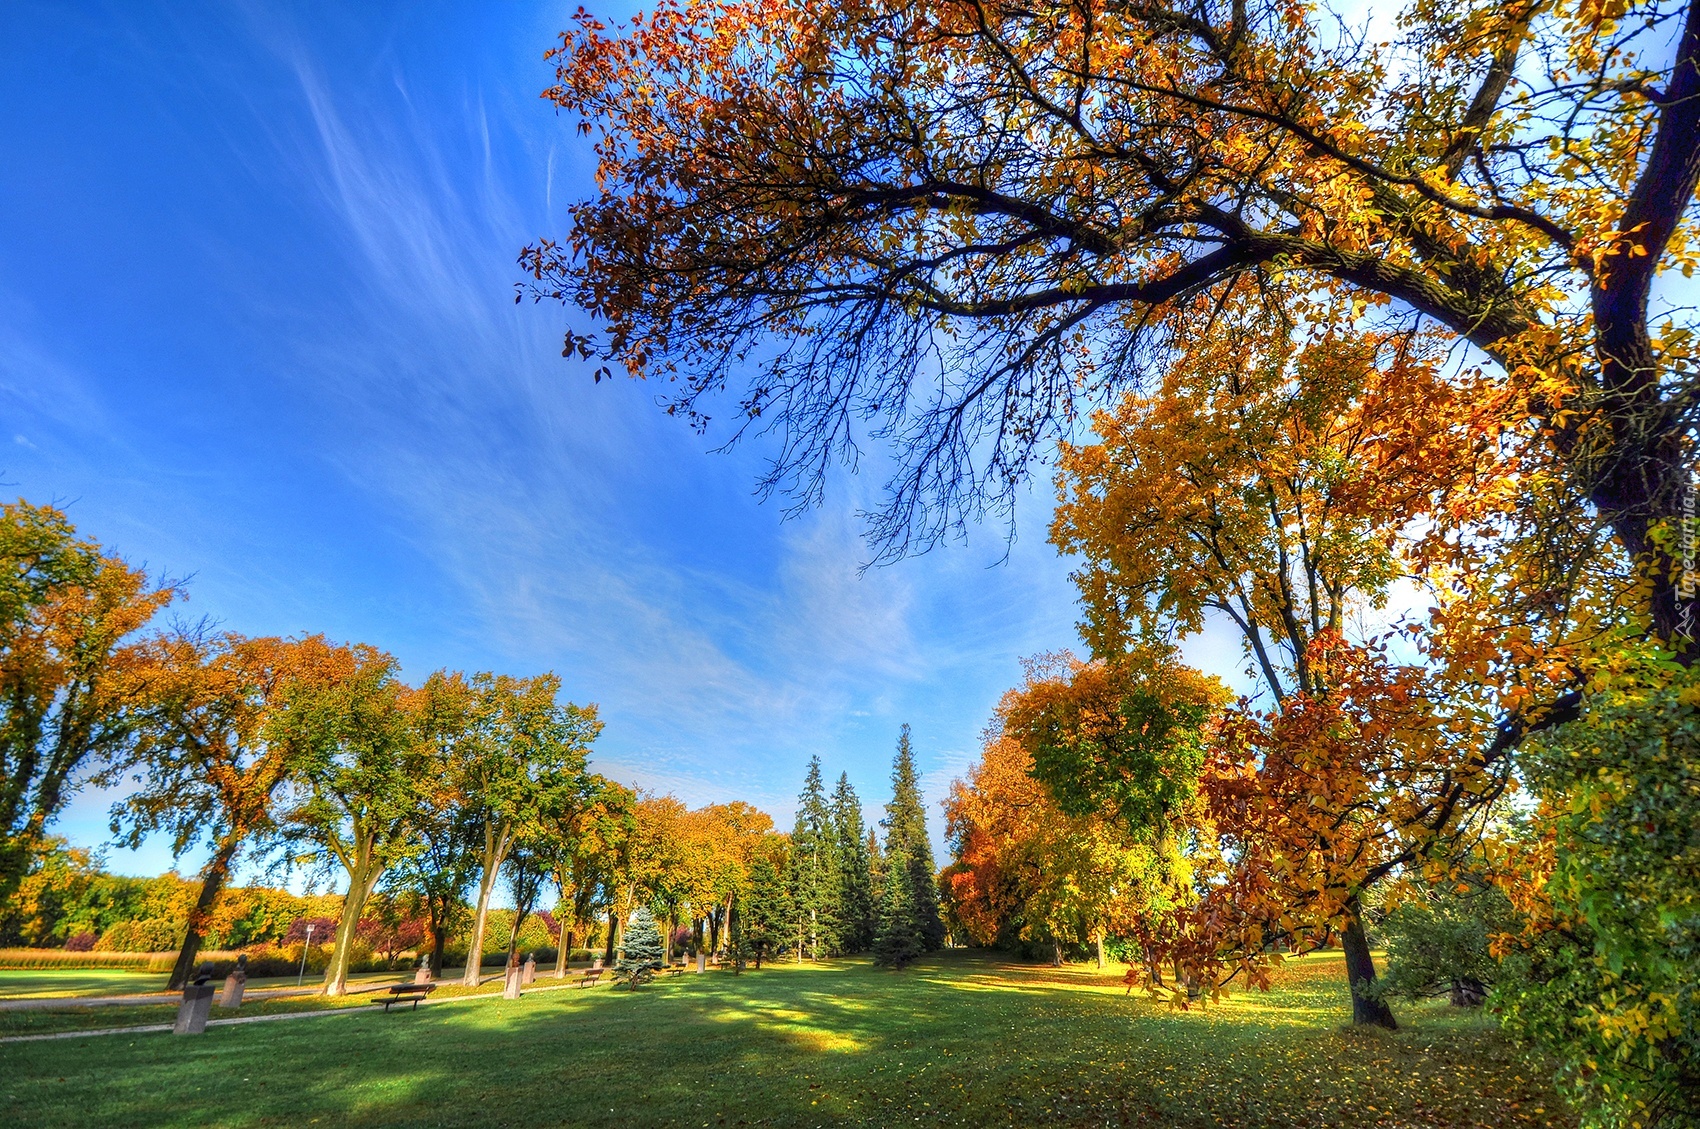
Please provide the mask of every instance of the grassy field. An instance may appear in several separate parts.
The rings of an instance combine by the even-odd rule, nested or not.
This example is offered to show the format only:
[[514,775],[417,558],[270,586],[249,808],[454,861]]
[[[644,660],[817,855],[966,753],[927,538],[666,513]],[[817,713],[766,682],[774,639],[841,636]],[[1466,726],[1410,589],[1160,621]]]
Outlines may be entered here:
[[117,968],[68,969],[0,969],[0,1000],[57,996],[119,995],[163,991],[169,973],[152,973],[141,970]]
[[1272,994],[1245,994],[1207,1010],[1180,1014],[1122,993],[1118,976],[1087,969],[1051,970],[953,954],[892,974],[859,961],[671,978],[635,994],[603,988],[535,993],[519,1001],[471,1001],[388,1015],[372,1013],[214,1029],[195,1039],[149,1034],[0,1045],[0,1123],[19,1126],[550,1125],[828,1125],[1501,1126],[1574,1124],[1538,1071],[1504,1044],[1481,1017],[1436,1006],[1402,1009],[1399,1033],[1341,1029],[1346,999],[1339,957],[1310,957],[1287,966]]

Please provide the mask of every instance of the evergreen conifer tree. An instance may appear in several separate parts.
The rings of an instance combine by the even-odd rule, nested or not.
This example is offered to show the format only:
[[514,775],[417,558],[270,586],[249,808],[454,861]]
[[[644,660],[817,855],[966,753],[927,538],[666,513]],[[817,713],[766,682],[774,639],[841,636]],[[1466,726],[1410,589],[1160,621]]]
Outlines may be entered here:
[[651,974],[663,966],[663,942],[654,917],[648,907],[640,907],[633,916],[622,938],[620,957],[615,967],[616,973],[630,977],[631,987],[635,988]]
[[749,890],[739,909],[740,928],[755,965],[759,969],[763,960],[775,956],[786,947],[793,915],[785,877],[771,859],[759,858],[752,864],[749,874]]
[[792,837],[792,889],[800,958],[818,959],[835,951],[842,918],[836,831],[826,796],[818,756],[810,761],[803,792],[799,796],[797,819]]
[[741,974],[749,963],[755,959],[754,951],[749,941],[745,924],[745,907],[742,898],[735,897],[727,904],[727,959],[731,964],[735,974]]
[[874,963],[901,968],[924,951],[921,922],[917,916],[913,900],[913,887],[905,867],[890,864],[886,869],[886,879],[882,893],[878,928],[873,943]]
[[874,891],[875,909],[875,922],[877,927],[880,900],[884,897],[885,867],[882,850],[879,841],[877,828],[869,827],[866,842],[870,876],[870,887]]
[[877,925],[876,889],[873,884],[865,825],[859,798],[845,773],[840,776],[833,794],[831,807],[835,834],[840,893],[840,926],[837,946],[839,951],[849,953],[865,951],[871,944]]
[[922,941],[927,952],[942,947],[945,930],[939,915],[936,871],[927,832],[918,774],[915,770],[908,723],[901,730],[893,771],[893,797],[886,807],[886,827],[885,863],[888,868],[903,868],[909,876],[913,911],[920,924]]

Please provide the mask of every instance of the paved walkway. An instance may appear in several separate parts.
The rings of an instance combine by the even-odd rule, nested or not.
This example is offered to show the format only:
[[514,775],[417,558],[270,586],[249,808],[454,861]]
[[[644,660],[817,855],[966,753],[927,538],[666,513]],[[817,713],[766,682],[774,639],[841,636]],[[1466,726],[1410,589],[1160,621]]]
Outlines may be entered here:
[[[151,1005],[181,1001],[181,992],[162,992],[158,993],[89,997],[78,996],[38,997],[0,1000],[0,1010],[24,1010],[84,1007]],[[253,1000],[312,995],[320,991],[319,985],[287,988],[259,989],[246,992],[243,998]],[[350,988],[350,994],[368,990],[364,985]]]
[[[142,1005],[174,1004],[182,1000],[180,991],[108,996],[55,996],[0,999],[0,1011],[50,1009],[71,1007],[133,1006]],[[295,987],[252,989],[244,993],[244,1000],[255,1000],[318,995],[323,988],[317,984]],[[399,981],[369,981],[348,984],[346,994],[354,995],[385,991]],[[499,971],[481,977],[481,983],[501,979],[503,974]]]
[[[0,1044],[118,1035],[130,1035],[173,1031],[173,1024],[152,1024],[121,1027],[0,1037]],[[208,1020],[208,1027],[215,1027],[355,1014],[368,1014],[385,1010],[378,1003],[369,1006],[321,1009],[296,1012]],[[438,1006],[470,1001],[501,998],[501,991],[473,995],[421,1000],[421,1006]],[[565,980],[552,984],[533,983],[524,993],[555,991],[580,987],[570,976]],[[142,997],[152,1002],[156,997]]]

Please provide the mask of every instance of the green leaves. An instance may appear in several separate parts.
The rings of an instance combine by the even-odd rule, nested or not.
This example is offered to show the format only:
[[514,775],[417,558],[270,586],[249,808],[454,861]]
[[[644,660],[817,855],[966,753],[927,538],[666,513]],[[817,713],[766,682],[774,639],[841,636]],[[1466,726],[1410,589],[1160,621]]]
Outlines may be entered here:
[[1169,815],[1193,794],[1206,751],[1206,726],[1214,709],[1227,698],[1219,683],[1149,655],[1113,662],[1079,663],[1034,680],[1005,703],[1006,732],[1026,748],[1033,760],[1033,775],[1045,785],[1065,814],[1080,816],[1104,811],[1114,814],[1134,833],[1155,839]]

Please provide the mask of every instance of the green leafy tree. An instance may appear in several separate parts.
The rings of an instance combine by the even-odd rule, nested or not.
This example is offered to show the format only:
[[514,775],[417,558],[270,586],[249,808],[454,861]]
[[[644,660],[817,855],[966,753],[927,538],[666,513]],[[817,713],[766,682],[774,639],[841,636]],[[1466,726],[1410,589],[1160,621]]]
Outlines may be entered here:
[[12,896],[0,902],[0,947],[27,946],[41,947],[62,942],[75,933],[90,932],[98,935],[116,921],[102,916],[99,910],[110,901],[109,892],[101,888],[111,880],[102,871],[99,860],[86,849],[72,847],[62,838],[49,836],[40,842],[27,871]]
[[294,841],[305,849],[301,857],[321,866],[341,866],[348,884],[323,989],[328,996],[344,994],[356,930],[365,904],[387,869],[413,851],[421,807],[417,782],[426,765],[417,755],[392,657],[364,644],[342,648],[320,678],[290,687],[277,723],[281,738],[300,748],[302,761],[293,804],[282,821]]
[[522,833],[510,854],[505,866],[509,895],[515,906],[506,943],[507,966],[517,963],[519,945],[524,924],[536,908],[540,895],[550,875],[550,854],[547,841],[539,835]]
[[819,959],[823,952],[830,954],[840,930],[843,915],[837,831],[826,795],[818,756],[810,761],[803,792],[799,796],[797,818],[791,841],[792,864],[790,872],[798,958]]
[[1508,954],[1494,1000],[1511,1027],[1558,1058],[1562,1081],[1590,1109],[1590,1120],[1602,1125],[1700,1126],[1700,867],[1700,673],[1650,648],[1619,656],[1615,669],[1600,674],[1589,684],[1583,717],[1534,737],[1528,762],[1531,787],[1544,800],[1541,832],[1507,891],[1538,927]]
[[942,947],[945,930],[939,915],[936,874],[920,788],[920,777],[915,768],[909,726],[904,724],[901,731],[893,768],[893,797],[886,807],[885,866],[905,871],[911,887],[909,903],[920,926],[922,942],[928,952]]
[[653,914],[647,906],[640,906],[633,914],[621,942],[619,959],[615,967],[617,972],[628,977],[630,986],[635,989],[651,974],[662,967],[664,957],[663,942]]
[[602,729],[594,709],[556,703],[561,681],[553,673],[527,679],[483,673],[472,680],[472,741],[460,773],[462,802],[473,818],[480,837],[478,882],[464,983],[476,986],[480,973],[477,956],[483,951],[487,916],[500,869],[523,826],[536,821],[544,798],[541,780],[552,773],[583,773],[588,748]]
[[865,951],[870,945],[877,926],[877,908],[868,839],[860,801],[846,774],[841,774],[834,791],[831,804],[840,885],[839,902],[841,915],[837,944],[838,952],[853,953]]
[[1378,929],[1386,952],[1386,972],[1375,987],[1380,994],[1414,1000],[1446,993],[1455,1006],[1481,1005],[1499,976],[1500,963],[1491,952],[1494,935],[1518,932],[1524,927],[1505,894],[1495,886],[1479,881],[1454,883],[1449,880],[1400,903],[1384,916]]
[[536,776],[536,795],[524,822],[518,827],[507,867],[509,890],[515,911],[507,943],[508,964],[516,962],[522,926],[535,907],[546,883],[558,870],[563,845],[562,837],[580,833],[584,816],[602,796],[601,779],[588,771],[582,757],[561,760]]
[[446,943],[465,925],[469,914],[464,897],[478,870],[479,830],[474,813],[461,803],[458,774],[470,740],[471,688],[458,673],[438,672],[429,676],[421,687],[407,696],[410,733],[422,768],[415,781],[418,808],[415,822],[416,848],[386,874],[386,886],[426,918],[430,935],[429,967],[434,977],[442,974]]

